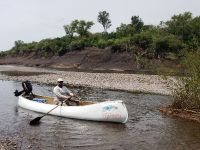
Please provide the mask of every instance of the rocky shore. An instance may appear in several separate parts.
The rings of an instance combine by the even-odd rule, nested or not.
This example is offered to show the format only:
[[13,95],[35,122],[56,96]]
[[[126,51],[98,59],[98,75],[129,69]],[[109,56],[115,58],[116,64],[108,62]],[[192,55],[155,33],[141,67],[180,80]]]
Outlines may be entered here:
[[4,146],[0,144],[0,150],[4,150]]
[[[56,82],[57,78],[61,77],[64,79],[65,83],[71,86],[79,86],[99,88],[107,89],[120,90],[135,92],[155,93],[158,94],[171,95],[175,84],[177,83],[177,81],[175,77],[168,77],[164,79],[164,78],[158,75],[131,74],[119,73],[94,73],[80,72],[64,71],[60,71],[48,69],[40,68],[29,67],[17,66],[11,66],[4,65],[0,66],[0,80],[11,80],[22,81],[29,80],[33,82],[44,84],[56,84]],[[21,75],[14,74],[10,75],[5,73],[10,71],[18,73],[21,72]],[[34,72],[39,72],[42,73],[38,75],[34,75]],[[30,75],[26,75],[27,72],[31,72]]]
[[0,139],[0,150],[16,150],[17,148],[17,144],[11,140],[10,141],[7,137],[6,139],[2,141]]

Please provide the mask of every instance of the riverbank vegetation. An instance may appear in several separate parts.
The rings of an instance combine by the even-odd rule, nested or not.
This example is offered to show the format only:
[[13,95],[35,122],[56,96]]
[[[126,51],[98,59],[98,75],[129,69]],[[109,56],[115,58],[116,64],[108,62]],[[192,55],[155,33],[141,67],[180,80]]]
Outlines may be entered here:
[[198,51],[191,51],[189,52],[185,51],[183,52],[185,57],[182,61],[182,65],[184,65],[186,69],[186,76],[182,77],[179,77],[179,81],[173,93],[174,101],[172,104],[167,107],[163,107],[159,109],[162,112],[168,115],[174,116],[193,121],[198,122],[200,123],[200,49],[196,50]]
[[94,24],[93,21],[77,20],[72,21],[70,24],[64,25],[64,29],[66,33],[65,36],[52,39],[44,39],[38,42],[25,43],[21,40],[15,41],[14,47],[9,50],[0,53],[0,57],[11,56],[26,56],[30,54],[37,57],[51,57],[56,55],[61,56],[71,51],[83,50],[88,47],[92,47],[104,49],[107,48],[111,49],[111,53],[119,53],[126,52],[133,56],[137,65],[138,69],[142,68],[147,60],[161,60],[161,59],[174,61],[178,61],[183,58],[182,51],[195,52],[200,46],[200,16],[195,17],[194,18],[190,12],[186,12],[178,15],[174,15],[169,21],[163,22],[156,26],[152,25],[146,25],[139,16],[131,16],[130,23],[126,24],[122,23],[115,31],[108,33],[107,31],[110,27],[112,25],[109,17],[109,13],[105,11],[101,11],[97,16],[97,20],[102,26],[102,33],[91,33],[90,30]]
[[172,107],[179,109],[187,109],[196,111],[200,111],[200,49],[199,49],[195,52],[186,52],[185,57],[183,61],[183,65],[186,67],[187,73],[186,71],[187,76],[186,77],[182,77],[180,78],[181,82],[179,82],[178,86],[175,90],[173,96],[174,94],[174,99],[175,99],[173,104]]

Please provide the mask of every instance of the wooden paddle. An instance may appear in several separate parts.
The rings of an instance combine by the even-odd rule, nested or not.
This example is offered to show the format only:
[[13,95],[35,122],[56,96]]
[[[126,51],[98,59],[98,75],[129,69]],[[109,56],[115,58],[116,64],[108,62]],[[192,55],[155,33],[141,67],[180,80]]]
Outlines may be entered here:
[[[29,124],[32,125],[38,125],[40,123],[40,119],[47,115],[52,111],[58,107],[59,106],[61,106],[59,105],[58,105],[52,109],[48,112],[42,116],[36,118],[32,120],[31,120]],[[62,103],[61,105],[62,106]]]

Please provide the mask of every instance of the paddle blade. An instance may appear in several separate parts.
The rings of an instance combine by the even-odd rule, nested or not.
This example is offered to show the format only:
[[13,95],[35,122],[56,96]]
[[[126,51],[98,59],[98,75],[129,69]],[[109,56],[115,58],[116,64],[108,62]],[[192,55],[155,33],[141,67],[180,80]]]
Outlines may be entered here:
[[43,117],[38,117],[36,118],[29,122],[31,123],[28,124],[33,125],[38,125],[40,123],[40,119]]

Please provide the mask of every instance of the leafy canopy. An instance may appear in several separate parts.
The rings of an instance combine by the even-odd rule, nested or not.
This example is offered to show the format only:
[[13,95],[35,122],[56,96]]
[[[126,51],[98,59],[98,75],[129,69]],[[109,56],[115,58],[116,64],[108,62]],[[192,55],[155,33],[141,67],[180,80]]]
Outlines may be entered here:
[[104,32],[107,32],[107,29],[111,27],[111,20],[109,18],[109,13],[105,11],[101,11],[101,13],[100,11],[98,17],[98,21],[101,25],[102,23],[103,29],[104,27]]

